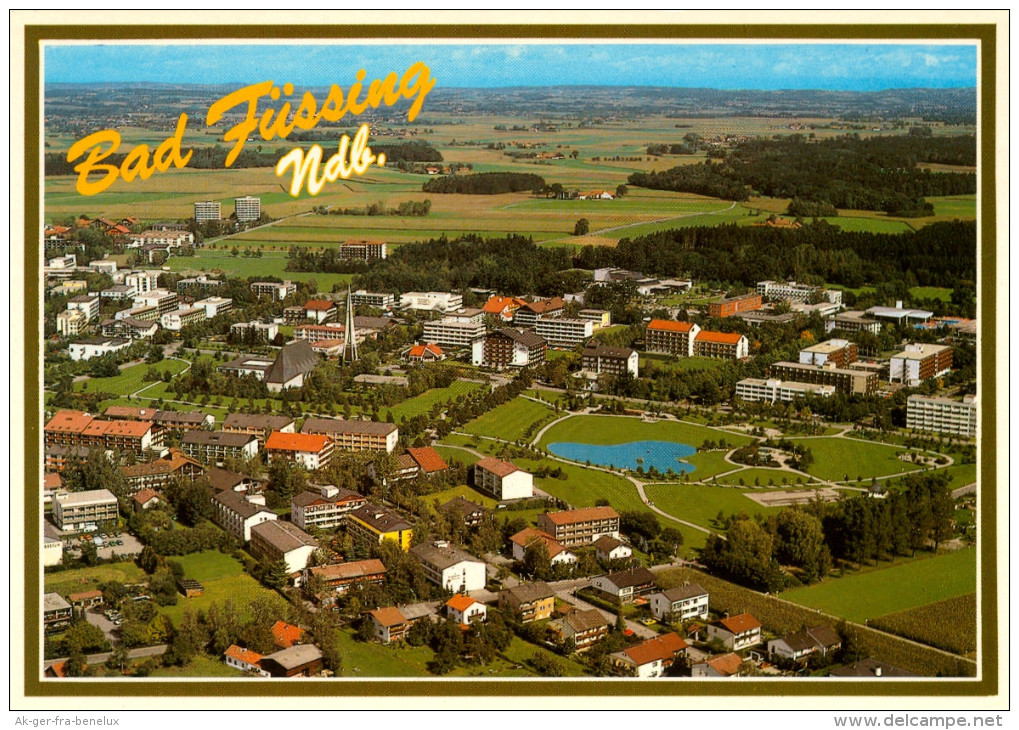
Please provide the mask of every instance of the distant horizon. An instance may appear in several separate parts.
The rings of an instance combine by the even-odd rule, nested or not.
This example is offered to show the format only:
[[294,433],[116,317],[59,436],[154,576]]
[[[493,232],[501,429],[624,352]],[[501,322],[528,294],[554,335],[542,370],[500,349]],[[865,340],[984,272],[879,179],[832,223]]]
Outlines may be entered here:
[[367,81],[395,71],[399,75],[416,61],[428,64],[437,89],[490,89],[576,87],[707,89],[718,91],[792,91],[877,92],[904,89],[961,89],[977,87],[977,54],[975,44],[829,43],[758,44],[746,43],[675,44],[671,43],[622,44],[588,43],[532,44],[527,43],[350,45],[300,44],[53,44],[43,45],[45,84],[99,84],[244,85],[271,79],[279,83],[290,82],[300,87],[351,86],[359,69],[367,70]]

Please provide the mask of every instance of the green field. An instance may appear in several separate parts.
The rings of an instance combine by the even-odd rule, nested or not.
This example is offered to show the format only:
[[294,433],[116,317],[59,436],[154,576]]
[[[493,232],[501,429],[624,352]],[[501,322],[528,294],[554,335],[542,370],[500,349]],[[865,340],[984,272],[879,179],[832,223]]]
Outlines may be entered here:
[[[233,558],[211,551],[178,558],[173,558],[185,564],[185,576],[198,580],[202,583],[204,590],[203,595],[188,599],[178,595],[177,605],[162,607],[159,612],[169,617],[177,626],[186,610],[197,611],[207,611],[214,602],[222,605],[231,600],[243,619],[249,602],[261,596],[267,596],[282,601],[280,597],[243,572],[243,566]],[[203,580],[198,575],[212,576]]]
[[795,443],[801,443],[810,449],[814,458],[814,463],[806,470],[811,474],[825,480],[842,481],[848,476],[848,480],[855,480],[858,476],[865,480],[875,477],[880,477],[921,469],[917,464],[900,460],[896,455],[905,450],[899,447],[847,438],[811,438],[809,439],[791,439]]
[[861,217],[839,216],[837,217],[828,217],[820,219],[845,231],[854,232],[901,233],[913,230],[912,226],[903,220],[874,217]]
[[953,218],[970,219],[975,219],[976,215],[976,195],[962,195],[960,196],[930,197],[925,199],[934,205],[935,215]]
[[782,479],[785,479],[787,484],[794,485],[799,481],[806,485],[808,478],[782,469],[758,468],[747,468],[717,478],[717,483],[751,487],[758,486],[763,487],[772,486],[779,487],[784,486]]
[[243,572],[243,566],[234,558],[218,551],[205,551],[182,556],[176,556],[168,559],[183,565],[185,578],[196,580],[204,584],[209,581],[213,581],[238,575]]
[[182,677],[187,678],[216,677],[235,678],[249,676],[244,672],[229,666],[223,661],[204,654],[198,654],[188,664],[182,667],[172,666],[164,666],[154,670],[150,676],[155,677]]
[[85,592],[97,588],[99,584],[109,582],[128,584],[141,583],[147,580],[146,574],[136,565],[132,561],[49,573],[44,576],[44,592],[56,592],[65,597],[71,593]]
[[523,439],[528,428],[536,424],[553,418],[555,414],[553,409],[544,404],[518,397],[491,410],[466,424],[462,429],[468,433],[499,438],[510,441]]
[[725,460],[726,451],[703,451],[682,459],[696,468],[693,472],[689,472],[689,478],[694,481],[704,481],[720,473],[729,471],[737,467]]
[[645,493],[655,506],[679,519],[694,523],[713,530],[721,530],[715,519],[719,512],[727,515],[743,513],[752,516],[759,514],[775,514],[782,508],[776,507],[763,507],[745,495],[755,493],[774,491],[765,489],[747,489],[680,484],[655,484],[645,486]]
[[[220,270],[228,274],[244,278],[252,277],[271,276],[297,281],[315,280],[319,291],[331,291],[334,284],[344,284],[352,279],[354,275],[319,272],[294,272],[285,270],[288,258],[285,254],[266,254],[261,257],[234,256],[220,251],[198,250],[193,257],[171,257],[165,265],[175,272]],[[216,245],[229,246],[229,238]]]
[[732,448],[751,443],[749,438],[697,425],[671,421],[646,422],[636,417],[589,415],[579,415],[568,418],[549,429],[540,440],[540,445],[545,449],[550,442],[573,442],[609,445],[645,440],[669,441],[683,443],[696,447],[706,440],[717,441],[723,437]]
[[938,287],[923,287],[917,286],[909,289],[909,292],[912,297],[919,299],[936,299],[947,303],[951,301],[952,290],[948,288]]
[[972,547],[933,557],[927,557],[921,553],[917,559],[898,564],[881,563],[880,568],[855,574],[850,571],[845,577],[828,579],[815,585],[784,592],[780,596],[789,601],[859,622],[961,595],[973,593],[976,589],[976,551]]
[[431,493],[423,497],[428,504],[433,504],[437,501],[440,506],[457,497],[461,497],[480,505],[488,509],[494,509],[498,502],[494,499],[478,492],[466,485],[462,485],[438,492]]
[[[448,462],[451,458],[467,466],[472,465],[478,461],[479,457],[468,451],[458,448],[453,448],[449,446],[438,445],[433,448]],[[447,436],[445,442],[455,438],[455,436]]]
[[449,387],[431,389],[415,397],[408,399],[397,405],[384,410],[382,414],[389,413],[394,417],[396,423],[400,423],[404,418],[411,418],[418,415],[428,413],[435,405],[447,403],[469,393],[478,391],[485,387],[481,384],[462,380],[456,380]]
[[152,385],[154,390],[157,385],[166,385],[155,381],[143,381],[144,376],[150,369],[158,373],[170,372],[176,374],[181,372],[188,367],[188,363],[177,360],[166,359],[152,365],[142,363],[125,368],[121,371],[120,375],[107,378],[91,378],[75,385],[76,389],[83,392],[96,393],[110,393],[123,396],[131,394],[148,385]]

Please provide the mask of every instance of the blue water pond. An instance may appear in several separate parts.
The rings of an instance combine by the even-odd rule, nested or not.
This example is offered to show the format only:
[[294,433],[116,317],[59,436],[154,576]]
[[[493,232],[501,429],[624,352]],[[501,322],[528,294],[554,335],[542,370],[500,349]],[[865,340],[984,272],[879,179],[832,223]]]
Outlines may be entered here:
[[697,451],[694,447],[680,443],[660,441],[640,441],[614,445],[598,445],[570,442],[549,443],[548,449],[554,454],[563,458],[584,463],[589,462],[596,465],[634,470],[641,465],[645,471],[652,467],[663,473],[671,468],[674,473],[694,472],[695,466],[678,461],[683,458],[694,455]]

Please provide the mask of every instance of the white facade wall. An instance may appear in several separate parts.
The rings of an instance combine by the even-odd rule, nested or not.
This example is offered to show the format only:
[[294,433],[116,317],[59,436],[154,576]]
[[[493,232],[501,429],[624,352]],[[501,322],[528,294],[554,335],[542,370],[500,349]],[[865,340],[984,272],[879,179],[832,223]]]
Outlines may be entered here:
[[486,584],[486,568],[485,563],[476,561],[463,561],[441,571],[441,586],[455,593],[460,592],[468,592],[484,589]]

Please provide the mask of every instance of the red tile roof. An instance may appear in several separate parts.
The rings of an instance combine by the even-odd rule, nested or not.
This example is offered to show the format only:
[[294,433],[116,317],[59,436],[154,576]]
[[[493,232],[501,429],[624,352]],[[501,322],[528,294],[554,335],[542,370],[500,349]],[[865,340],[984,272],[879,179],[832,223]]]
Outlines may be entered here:
[[689,646],[677,633],[672,632],[653,638],[622,651],[638,666],[645,665],[657,660],[664,661],[671,661],[680,652]]
[[237,645],[231,645],[224,653],[226,657],[234,659],[238,661],[257,666],[262,659],[262,655]]
[[153,423],[149,421],[140,421],[118,420],[109,422],[105,429],[105,434],[113,436],[125,436],[139,438],[143,436],[152,429]]
[[80,411],[66,410],[62,410],[57,412],[49,422],[45,425],[45,431],[49,432],[72,433],[81,433],[95,418],[91,415]]
[[493,296],[485,304],[482,309],[485,312],[493,314],[500,314],[508,308],[515,309],[526,303],[522,300],[511,297]]
[[484,457],[477,462],[475,466],[501,477],[505,477],[519,470],[519,468],[509,462],[498,459],[494,457]]
[[412,346],[407,356],[414,358],[422,358],[426,352],[428,352],[437,357],[443,357],[443,351],[439,346],[432,343]]
[[50,472],[44,474],[43,485],[45,489],[50,489],[62,486],[62,476],[58,473]]
[[447,464],[434,448],[430,447],[425,447],[415,448],[411,447],[406,450],[424,473],[433,473],[445,470],[449,468]]
[[725,344],[738,344],[740,340],[743,336],[738,333],[725,333],[701,330],[696,336],[696,340],[701,341]]
[[736,674],[743,662],[742,657],[734,652],[709,659],[706,662],[723,676],[728,676]]
[[544,542],[548,551],[549,558],[553,558],[566,550],[564,546],[554,539],[554,537],[542,531],[532,527],[527,527],[509,538],[510,541],[526,549],[538,540]]
[[150,488],[146,488],[139,491],[133,498],[136,503],[140,505],[143,505],[153,498],[158,498],[159,496],[157,492]]
[[653,319],[647,326],[647,330],[661,330],[677,332],[690,332],[693,325],[687,322],[680,322],[658,319]]
[[407,622],[407,619],[399,609],[394,607],[385,607],[373,610],[369,614],[382,626],[388,627],[400,625]]
[[305,311],[310,310],[327,311],[336,307],[334,302],[323,300],[310,300],[305,303],[304,307]]
[[277,431],[270,434],[265,443],[265,450],[292,451],[319,453],[325,448],[329,441],[328,437],[322,435],[299,433],[286,433]]
[[282,621],[278,621],[273,625],[271,630],[276,644],[282,648],[289,648],[300,641],[304,632],[300,627]]
[[619,514],[612,508],[607,506],[600,506],[550,513],[544,515],[549,521],[558,526],[579,523],[596,520],[619,518]]
[[751,614],[745,613],[717,620],[716,624],[720,625],[733,634],[740,634],[744,632],[761,628],[761,623]]
[[448,600],[445,605],[461,613],[465,612],[467,610],[473,605],[479,602],[472,598],[463,594],[457,594]]

